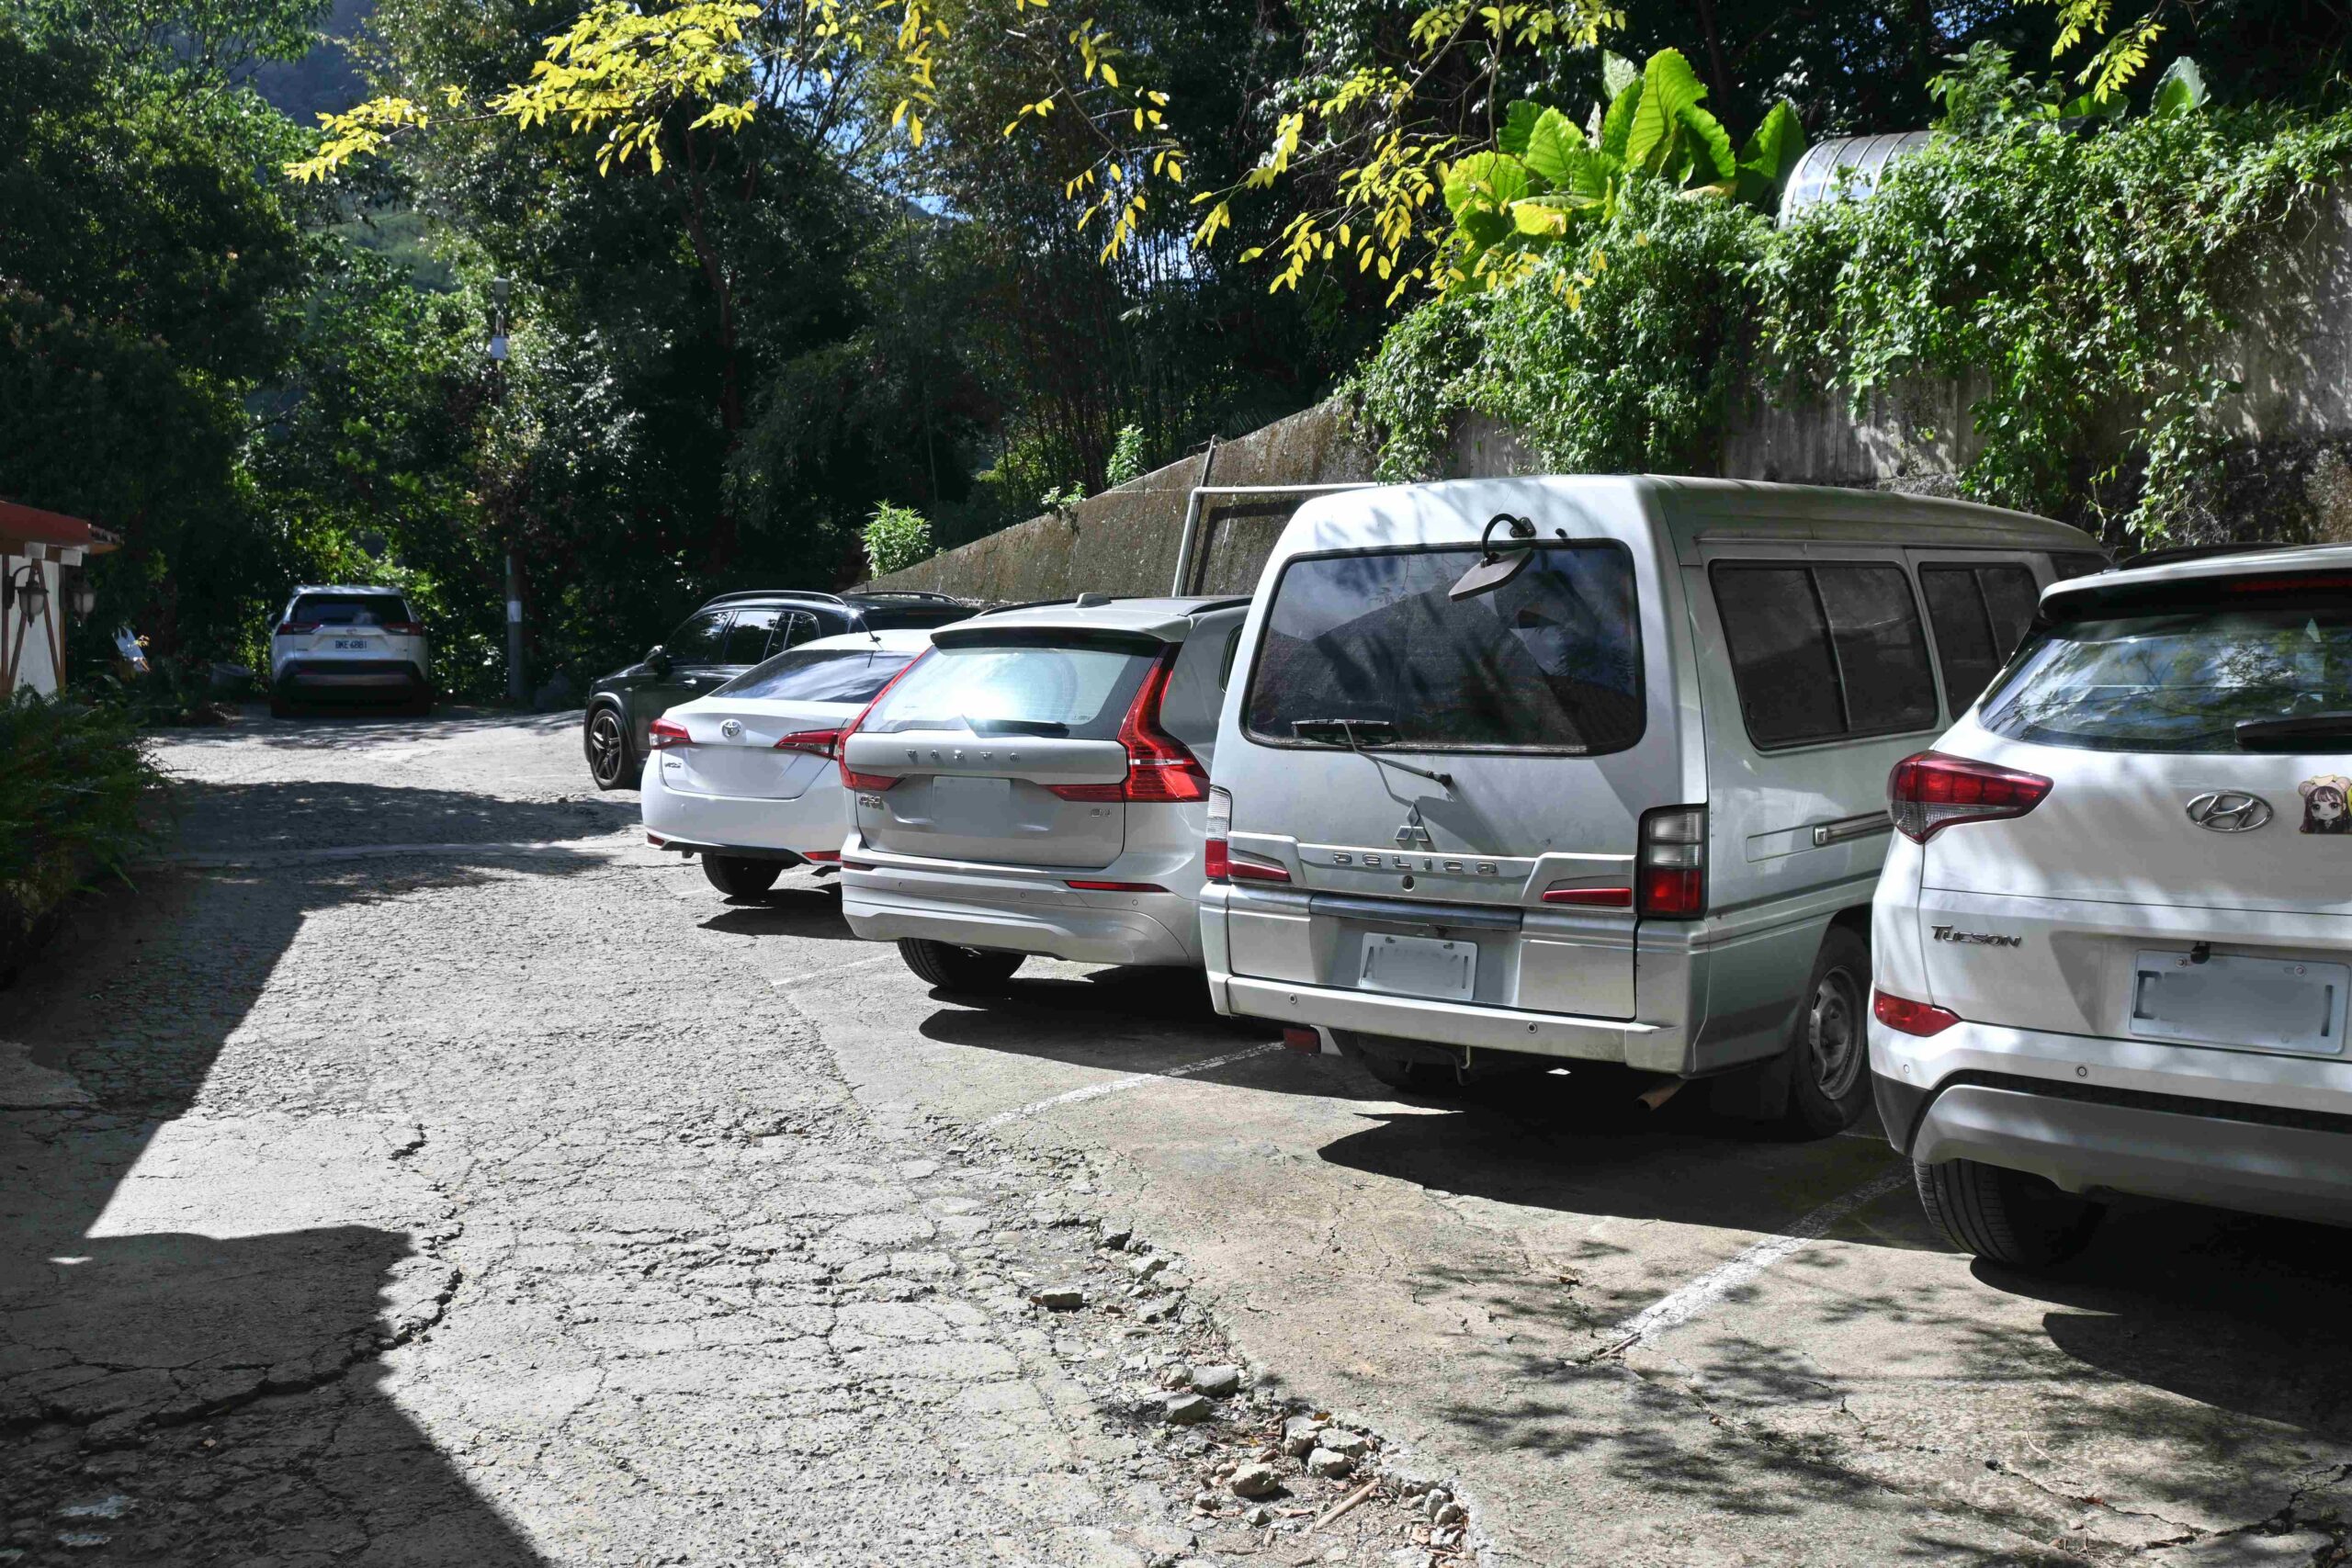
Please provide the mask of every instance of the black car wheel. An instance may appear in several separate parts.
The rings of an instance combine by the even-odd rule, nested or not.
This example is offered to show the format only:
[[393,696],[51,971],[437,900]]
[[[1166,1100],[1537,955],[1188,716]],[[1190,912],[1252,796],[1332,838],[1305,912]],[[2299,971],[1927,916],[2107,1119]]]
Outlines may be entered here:
[[701,858],[706,877],[715,888],[730,897],[754,897],[764,894],[772,888],[786,867],[779,862],[704,853]]
[[1914,1163],[1915,1179],[1927,1215],[1954,1245],[1987,1261],[2027,1269],[2047,1269],[2081,1252],[2105,1213],[2103,1205],[2062,1190],[2041,1177],[1962,1158],[1932,1165]]
[[583,743],[586,759],[595,784],[600,790],[637,787],[642,765],[634,756],[626,724],[616,707],[601,705],[590,710],[584,726]]
[[1855,1124],[1871,1098],[1867,1034],[1870,958],[1868,945],[1851,930],[1836,926],[1826,936],[1798,1013],[1791,1043],[1790,1118],[1799,1134],[1817,1138],[1834,1135]]
[[978,949],[923,939],[900,939],[897,944],[904,960],[912,971],[933,987],[948,991],[986,993],[1001,990],[1024,960],[1023,953]]

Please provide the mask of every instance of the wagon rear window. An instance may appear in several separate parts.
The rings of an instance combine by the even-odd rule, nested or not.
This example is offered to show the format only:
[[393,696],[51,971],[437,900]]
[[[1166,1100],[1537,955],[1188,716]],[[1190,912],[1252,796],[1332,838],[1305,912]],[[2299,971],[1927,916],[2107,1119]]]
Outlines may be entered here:
[[1244,709],[1251,736],[1276,744],[1358,744],[1429,750],[1498,750],[1596,754],[1625,750],[1640,739],[1645,722],[1637,599],[1631,560],[1613,545],[1543,546],[1518,577],[1495,592],[1456,602],[1447,591],[1478,558],[1471,547],[1301,558],[1286,565],[1273,592]]

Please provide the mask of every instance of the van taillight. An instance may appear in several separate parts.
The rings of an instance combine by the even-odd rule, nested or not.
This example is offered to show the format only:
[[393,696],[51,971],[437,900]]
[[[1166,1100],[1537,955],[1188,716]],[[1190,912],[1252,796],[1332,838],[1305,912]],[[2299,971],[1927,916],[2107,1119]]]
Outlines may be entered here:
[[887,791],[899,782],[899,776],[854,773],[847,761],[847,748],[850,739],[900,682],[929,657],[932,649],[926,648],[890,679],[858,715],[837,732],[831,754],[837,759],[840,776],[844,787],[855,792],[876,793]]
[[1674,807],[1648,810],[1639,821],[1639,845],[1634,879],[1637,913],[1647,918],[1690,919],[1705,915],[1706,809],[1702,807]]
[[1209,791],[1207,774],[1188,749],[1160,727],[1160,705],[1180,649],[1170,648],[1153,665],[1137,690],[1116,736],[1126,751],[1128,769],[1125,778],[1118,784],[1049,785],[1053,794],[1069,800],[1140,803],[1182,803],[1206,800]]
[[1228,840],[1231,820],[1231,797],[1228,791],[1212,787],[1207,792],[1204,863],[1204,876],[1208,882],[1225,884],[1237,880],[1287,884],[1292,880],[1286,867],[1265,857],[1230,851]]
[[1931,751],[1915,755],[1897,763],[1889,776],[1889,815],[1897,832],[1924,844],[1945,828],[1962,823],[2020,818],[2038,807],[2053,787],[2052,779],[1972,760]]
[[649,727],[648,743],[650,750],[663,750],[691,745],[693,741],[687,728],[679,722],[662,717],[654,719]]

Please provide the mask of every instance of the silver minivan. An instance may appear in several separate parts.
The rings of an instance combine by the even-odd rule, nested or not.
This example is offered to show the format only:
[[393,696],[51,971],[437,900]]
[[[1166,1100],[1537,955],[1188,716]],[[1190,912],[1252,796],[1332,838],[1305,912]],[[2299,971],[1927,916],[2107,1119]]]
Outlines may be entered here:
[[1673,1079],[1713,1077],[1718,1108],[1826,1134],[1852,1123],[1868,1102],[1869,908],[1889,836],[1887,771],[1965,711],[2023,635],[2042,586],[2107,563],[2084,532],[2020,513],[1905,495],[1650,476],[1473,480],[1359,491],[1309,502],[1278,540],[1250,612],[1222,710],[1208,816],[1202,939],[1216,1008],[1317,1030],[1390,1085],[1437,1089],[1484,1071],[1574,1061],[1613,1064]]
[[1246,602],[1236,598],[1114,599],[1087,594],[1076,601],[988,613],[932,633],[932,646],[841,737],[838,752],[852,819],[841,857],[844,917],[860,938],[896,941],[909,966],[935,987],[973,991],[1000,987],[1031,953],[1088,963],[1197,966],[1204,814],[1223,687]]

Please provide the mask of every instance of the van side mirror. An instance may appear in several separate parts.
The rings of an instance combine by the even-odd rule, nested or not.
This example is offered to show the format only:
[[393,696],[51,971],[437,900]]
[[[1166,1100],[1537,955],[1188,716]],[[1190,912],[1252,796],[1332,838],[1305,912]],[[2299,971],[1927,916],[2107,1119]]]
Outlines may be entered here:
[[[1487,522],[1480,538],[1481,559],[1450,587],[1449,599],[1459,601],[1490,592],[1511,581],[1533,558],[1532,542],[1537,536],[1532,519],[1498,513]],[[1498,551],[1490,542],[1497,525],[1508,525],[1510,543]]]
[[666,675],[671,669],[671,661],[664,646],[656,644],[650,649],[642,661],[646,668],[656,676]]

